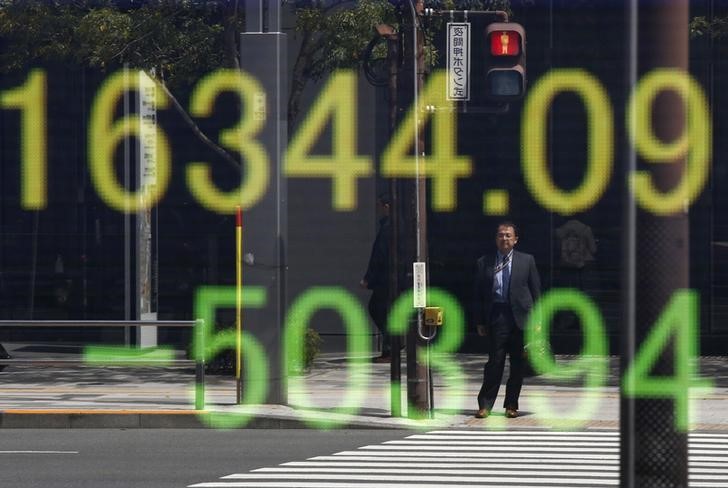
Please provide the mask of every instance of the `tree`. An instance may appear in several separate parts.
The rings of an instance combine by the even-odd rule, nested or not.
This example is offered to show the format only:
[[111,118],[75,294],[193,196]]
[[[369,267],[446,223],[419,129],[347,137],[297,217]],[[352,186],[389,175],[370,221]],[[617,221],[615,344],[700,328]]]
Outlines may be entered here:
[[[291,88],[288,105],[289,115],[289,132],[300,110],[300,99],[307,83],[311,80],[318,80],[328,73],[338,68],[355,68],[360,66],[363,60],[362,55],[368,43],[374,35],[376,25],[386,23],[396,23],[395,10],[389,2],[381,0],[363,0],[359,2],[341,1],[330,2],[325,6],[321,6],[321,2],[300,2],[296,12],[296,30],[300,37],[300,48],[293,68]],[[383,59],[387,54],[380,51],[375,54]]]
[[690,33],[692,38],[700,37],[704,35],[707,35],[714,39],[721,39],[728,36],[728,16],[717,16],[711,19],[704,16],[699,16],[692,19],[690,23]]
[[144,2],[100,0],[73,1],[30,1],[6,0],[0,4],[0,42],[5,47],[0,53],[0,72],[5,73],[22,70],[36,62],[67,63],[107,72],[126,66],[152,74],[166,92],[174,106],[195,133],[224,159],[237,167],[238,163],[233,156],[213,142],[200,130],[173,94],[190,85],[204,73],[221,67],[234,67],[237,63],[235,34],[242,29],[242,20],[237,8],[237,2],[213,1],[185,1],[157,0]]
[[[238,33],[244,31],[244,10],[241,0],[0,0],[0,42],[4,47],[0,53],[0,73],[19,71],[39,62],[67,63],[107,72],[126,66],[144,71],[153,76],[167,93],[175,108],[198,137],[227,161],[239,167],[235,157],[210,140],[195,124],[175,96],[190,86],[205,73],[223,67],[231,68],[239,66]],[[300,43],[293,69],[288,105],[289,134],[299,114],[301,96],[309,82],[316,81],[339,68],[359,69],[362,65],[367,45],[375,36],[375,26],[385,23],[399,29],[398,9],[406,10],[406,0],[297,0],[289,3],[296,18],[296,34]],[[425,1],[426,6],[434,8],[509,9],[509,0],[457,1]],[[383,44],[375,49],[371,56],[383,60],[386,54]],[[427,54],[431,65],[436,61],[436,49]]]

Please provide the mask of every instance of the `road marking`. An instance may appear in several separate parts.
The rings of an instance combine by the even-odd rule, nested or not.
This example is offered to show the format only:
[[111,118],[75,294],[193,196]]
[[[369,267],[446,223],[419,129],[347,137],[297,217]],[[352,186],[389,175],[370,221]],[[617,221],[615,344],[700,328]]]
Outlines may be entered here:
[[[619,432],[469,431],[432,431],[353,450],[312,457],[307,460],[286,462],[274,467],[264,467],[245,473],[230,474],[216,481],[194,484],[190,488],[478,488],[490,487],[511,488],[597,488],[620,485]],[[692,434],[688,436],[689,446],[688,467],[690,488],[728,488],[728,434]]]
[[0,454],[78,454],[80,451],[44,451],[22,450],[10,450],[8,451],[0,451]]
[[[378,483],[374,485],[369,482],[324,482],[320,481],[314,482],[297,481],[291,482],[269,482],[254,481],[250,482],[213,482],[190,485],[190,488],[316,488],[423,488],[422,483]],[[505,482],[501,478],[493,480],[482,480],[477,484],[427,483],[426,488],[482,488],[486,486],[506,486],[510,488],[535,488],[546,486],[564,487],[564,483],[545,480],[538,480],[538,487],[532,484],[522,484],[524,480],[517,481],[513,484]],[[728,484],[717,486],[707,486],[703,488],[728,488]],[[617,481],[608,484],[598,486],[617,486]],[[589,487],[595,485],[591,483],[583,486]],[[495,484],[484,484],[486,483],[497,483]]]
[[[393,452],[372,450],[367,452],[357,451],[343,451],[334,455],[357,456],[363,455],[374,456],[380,456],[383,458],[390,458],[390,456],[411,457],[433,457],[438,458],[449,457],[460,458],[466,456],[470,458],[489,459],[499,458],[514,459],[514,453],[494,452],[439,452],[407,451]],[[566,460],[575,459],[594,459],[598,460],[607,459],[611,459],[618,460],[618,454],[589,454],[571,453],[567,454],[559,453],[544,453],[518,452],[518,458],[529,458],[537,459],[541,458]]]
[[[345,451],[329,456],[318,456],[310,459],[322,461],[379,461],[379,463],[392,461],[405,462],[409,465],[417,455],[416,453],[406,453],[395,455],[383,452],[373,452],[363,456],[356,451]],[[461,453],[443,453],[439,455],[435,453],[421,453],[423,458],[433,457],[437,459],[432,462],[451,463],[455,462],[466,463],[486,463],[490,460],[499,464],[521,462],[517,459],[514,459],[512,455],[495,453],[491,455],[480,453],[465,454]],[[601,464],[619,464],[618,456],[588,455],[550,455],[528,454],[528,463],[570,463],[585,464],[597,461]]]
[[[359,449],[366,450],[412,450],[421,451],[425,450],[446,451],[491,451],[502,452],[503,447],[510,445],[507,443],[503,445],[470,446],[466,449],[456,446],[432,445],[413,445],[409,446],[389,445],[372,445],[364,446]],[[542,447],[533,444],[525,449],[519,449],[519,453],[531,451],[542,451],[548,449],[549,452],[579,452],[584,450],[577,447]],[[616,447],[609,448],[590,448],[588,451],[598,453],[616,453],[620,450]],[[508,454],[512,457],[512,453]]]
[[[505,482],[504,474],[496,476],[440,476],[418,475],[410,476],[359,474],[354,473],[344,474],[311,474],[295,473],[291,474],[277,473],[267,473],[263,474],[253,473],[243,473],[225,476],[221,479],[228,480],[256,480],[279,479],[312,479],[332,481],[347,480],[363,481],[416,482],[447,482],[453,484],[470,483]],[[618,480],[612,479],[590,478],[565,478],[561,477],[559,481],[562,485],[579,484],[592,484],[603,486],[616,485]],[[545,478],[525,476],[521,473],[511,472],[508,476],[512,476],[512,480],[521,483],[541,483]]]
[[508,436],[509,433],[516,436],[521,435],[525,435],[529,436],[534,435],[546,435],[556,437],[568,437],[575,438],[587,436],[619,437],[619,432],[615,431],[554,431],[532,430],[495,431],[477,430],[438,430],[429,432],[423,435],[461,435],[487,437],[491,435],[501,435]]
[[[354,468],[350,467],[342,468],[304,467],[277,467],[261,468],[253,470],[254,473],[349,473],[360,474],[369,473],[403,475],[420,475],[427,474],[427,481],[431,475],[452,475],[456,478],[461,475],[474,476],[513,475],[514,471],[499,469],[493,466],[489,469],[431,469],[383,468],[379,467],[367,468]],[[595,466],[592,471],[580,471],[576,474],[562,466],[561,470],[535,469],[524,466],[522,472],[531,475],[543,475],[573,477],[582,476],[597,477],[606,475],[599,466]],[[240,475],[231,475],[224,478],[234,479]],[[415,480],[412,476],[407,480]],[[612,472],[607,474],[612,477]]]
[[413,445],[424,446],[428,445],[445,446],[477,446],[481,445],[494,446],[533,446],[536,440],[540,441],[538,446],[559,446],[582,447],[597,447],[601,446],[614,447],[619,447],[619,441],[587,442],[565,441],[553,441],[549,439],[543,440],[537,439],[525,441],[517,441],[513,442],[495,439],[493,440],[485,439],[478,441],[459,441],[445,440],[441,441],[433,440],[413,440],[406,439],[402,440],[394,440],[385,442],[384,445]]
[[506,435],[494,434],[490,436],[456,435],[433,435],[425,434],[408,436],[404,439],[431,440],[440,440],[447,441],[451,440],[475,442],[478,441],[482,442],[487,441],[497,440],[516,441],[547,440],[555,442],[580,442],[589,441],[598,442],[619,441],[619,436],[589,436],[571,437],[547,435],[542,433],[533,435]]
[[515,469],[537,469],[559,470],[563,469],[585,471],[599,469],[609,471],[618,471],[620,465],[616,462],[608,464],[604,463],[596,464],[571,464],[563,462],[559,462],[552,464],[542,463],[502,462],[484,463],[480,459],[478,462],[468,463],[459,462],[445,463],[434,462],[430,463],[404,462],[341,462],[307,461],[289,462],[281,464],[281,466],[303,467],[307,466],[324,468],[341,466],[355,468],[403,468],[407,469],[426,468],[430,473],[439,468],[463,470],[480,469],[496,469],[501,468],[505,465]]

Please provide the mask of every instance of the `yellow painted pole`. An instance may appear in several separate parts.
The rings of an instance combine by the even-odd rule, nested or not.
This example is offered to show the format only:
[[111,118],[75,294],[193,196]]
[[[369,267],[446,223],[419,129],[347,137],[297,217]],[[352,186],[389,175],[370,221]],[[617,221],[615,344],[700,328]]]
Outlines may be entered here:
[[236,363],[235,367],[236,389],[236,404],[240,404],[242,400],[241,370],[242,356],[242,253],[243,249],[242,244],[242,212],[239,205],[236,210]]

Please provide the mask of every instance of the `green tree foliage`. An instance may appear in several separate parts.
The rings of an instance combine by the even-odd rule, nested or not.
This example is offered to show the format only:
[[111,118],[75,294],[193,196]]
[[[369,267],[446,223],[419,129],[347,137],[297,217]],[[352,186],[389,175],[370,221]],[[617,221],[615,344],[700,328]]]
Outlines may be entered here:
[[699,37],[705,35],[707,35],[714,39],[720,39],[728,37],[728,16],[717,16],[711,19],[704,16],[699,16],[692,19],[690,23],[690,31],[691,37]]
[[337,5],[327,8],[299,8],[296,17],[296,30],[309,35],[312,39],[305,47],[308,54],[308,63],[305,74],[314,79],[318,79],[337,68],[357,68],[361,60],[361,54],[369,41],[374,35],[376,25],[384,23],[396,23],[395,12],[391,4],[381,0],[361,0],[351,9],[344,4],[351,2],[341,2]]
[[87,0],[89,1],[6,1],[0,4],[0,37],[5,47],[0,53],[0,73],[22,69],[33,63],[44,62],[71,63],[107,71],[114,70],[124,66],[156,73],[157,77],[173,87],[184,86],[197,79],[202,74],[221,66],[231,66],[232,53],[226,47],[225,32],[235,28],[242,30],[241,20],[235,9],[228,6],[228,2],[178,2],[170,1],[120,2]]
[[289,103],[289,121],[294,121],[299,112],[301,95],[308,81],[316,80],[338,68],[356,68],[362,63],[362,54],[370,40],[374,37],[376,26],[380,24],[396,24],[395,8],[388,2],[383,0],[362,0],[358,2],[340,1],[330,2],[324,6],[319,2],[298,2],[296,13],[296,31],[300,38],[300,47],[293,70]]
[[[23,70],[34,64],[54,63],[69,64],[109,72],[125,66],[143,70],[155,77],[171,97],[174,105],[201,138],[231,162],[236,162],[201,133],[172,94],[185,91],[205,73],[221,67],[238,66],[238,33],[244,32],[244,2],[229,0],[0,0],[0,74]],[[387,24],[399,30],[400,15],[410,15],[409,1],[379,0],[311,0],[282,2],[294,11],[299,49],[295,56],[288,104],[290,128],[299,114],[301,96],[308,83],[317,81],[338,68],[360,68],[367,45],[375,36],[376,25]],[[509,0],[472,1],[424,1],[426,8],[509,9]],[[385,58],[386,52],[383,43],[373,53],[374,57]],[[431,48],[427,59],[434,64],[437,52]]]
[[238,58],[237,33],[243,30],[244,19],[237,7],[238,2],[152,0],[140,1],[84,0],[69,1],[5,0],[0,3],[0,74],[23,70],[34,64],[67,64],[110,73],[125,66],[146,71],[156,79],[172,100],[173,105],[200,139],[219,154],[225,160],[238,167],[239,163],[232,155],[210,140],[197,126],[173,94],[186,91],[203,75],[219,67],[236,67]]
[[[296,1],[296,32],[300,36],[301,46],[296,58],[292,80],[289,102],[289,121],[295,120],[298,115],[301,95],[308,82],[317,80],[338,68],[360,68],[364,62],[372,62],[362,58],[369,42],[376,36],[376,27],[381,24],[390,25],[396,33],[400,30],[401,15],[412,15],[408,0],[362,0],[356,1],[334,0],[332,1]],[[466,1],[448,0],[444,1],[423,1],[425,8],[443,9],[498,10],[510,11],[510,0]],[[428,43],[425,55],[429,66],[434,65],[437,59],[437,50]],[[439,22],[431,22],[425,25],[425,36],[431,40],[435,30],[442,27]],[[379,44],[372,54],[373,58],[384,59],[387,53],[384,45]]]

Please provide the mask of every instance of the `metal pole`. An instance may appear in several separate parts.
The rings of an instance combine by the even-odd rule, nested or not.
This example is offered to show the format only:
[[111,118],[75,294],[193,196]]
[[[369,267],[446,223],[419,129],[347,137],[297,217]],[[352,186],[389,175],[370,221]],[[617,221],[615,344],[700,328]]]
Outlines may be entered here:
[[281,1],[269,1],[268,4],[267,18],[268,20],[268,32],[281,32]]
[[245,0],[245,22],[246,32],[264,32],[264,0]]
[[[627,231],[623,233],[624,266],[622,272],[623,301],[622,326],[625,332],[621,336],[620,377],[622,377],[628,366],[634,361],[636,346],[635,330],[636,268],[636,204],[633,193],[626,186],[623,190],[625,194],[624,227]],[[635,429],[635,405],[633,400],[620,395],[620,483],[623,488],[634,487],[635,459],[636,448],[634,435]],[[628,51],[625,56],[627,76],[626,83],[627,91],[631,91],[637,84],[637,21],[638,15],[637,0],[626,0],[627,43]],[[630,145],[625,145],[625,171],[631,174],[637,167],[635,149]]]
[[39,221],[40,211],[34,211],[33,214],[32,248],[31,276],[30,285],[30,296],[28,317],[31,321],[34,317],[35,299],[36,286],[37,264],[38,235],[39,229]]
[[197,319],[194,329],[197,339],[196,343],[198,344],[197,349],[195,352],[196,368],[195,393],[195,410],[205,410],[205,377],[204,373],[205,365],[205,345],[204,341],[205,337],[204,328],[204,321],[201,319]]
[[[136,318],[132,311],[132,269],[133,257],[131,249],[132,243],[132,217],[128,200],[125,205],[124,222],[124,320],[131,320]],[[123,175],[125,188],[131,188],[131,138],[126,137],[124,141],[124,164]],[[130,116],[131,110],[131,102],[129,92],[127,89],[123,96],[124,113],[126,117]],[[126,346],[131,345],[131,327],[124,327],[124,342]],[[125,86],[129,87],[129,67],[126,63],[124,66],[124,78]]]
[[236,404],[241,404],[242,394],[241,376],[242,358],[242,253],[243,249],[242,244],[242,212],[239,205],[236,210],[236,225],[235,229],[236,241],[236,338],[235,370],[236,386]]

